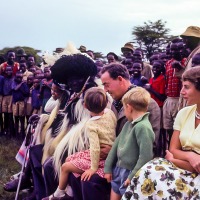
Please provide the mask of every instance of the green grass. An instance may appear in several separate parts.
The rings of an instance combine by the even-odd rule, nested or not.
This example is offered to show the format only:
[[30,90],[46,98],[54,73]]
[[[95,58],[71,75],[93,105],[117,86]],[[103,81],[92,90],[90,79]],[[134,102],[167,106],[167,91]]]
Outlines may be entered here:
[[[16,154],[18,151],[19,147],[20,147],[22,142],[18,140],[9,138],[4,136],[1,136],[0,139],[0,199],[3,200],[11,200],[15,199],[15,193],[13,192],[8,192],[4,191],[3,187],[4,183],[5,183],[10,180],[10,177],[15,174],[21,170],[21,166],[15,159]],[[20,193],[19,200],[24,199],[21,197],[25,195],[21,194]]]

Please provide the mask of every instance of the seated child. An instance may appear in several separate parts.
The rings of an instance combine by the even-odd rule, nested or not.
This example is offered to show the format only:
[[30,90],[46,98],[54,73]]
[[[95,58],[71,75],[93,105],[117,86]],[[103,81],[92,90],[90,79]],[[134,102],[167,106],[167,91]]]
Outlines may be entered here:
[[140,87],[135,87],[137,88],[133,88],[124,95],[122,99],[124,110],[125,115],[128,120],[124,126],[121,132],[115,141],[110,151],[106,160],[104,169],[105,175],[104,177],[106,178],[108,182],[111,182],[111,195],[110,199],[115,200],[120,200],[122,196],[125,192],[127,186],[130,184],[131,180],[138,170],[147,162],[153,158],[153,144],[155,136],[148,118],[147,108],[149,104],[150,100],[150,94],[144,89]]
[[62,165],[60,173],[59,181],[59,185],[57,189],[54,194],[50,196],[42,199],[47,200],[53,198],[54,200],[59,199],[67,199],[70,197],[64,192],[68,182],[68,177],[71,172],[75,173],[75,176],[81,176],[81,180],[89,180],[94,173],[97,173],[99,176],[104,177],[104,172],[103,172],[105,160],[100,159],[100,148],[101,144],[112,145],[115,139],[116,118],[114,114],[111,110],[106,108],[108,101],[106,94],[103,89],[95,87],[88,89],[85,95],[84,100],[84,104],[86,108],[90,111],[91,118],[87,122],[85,126],[88,134],[90,149],[76,153],[66,158],[66,162]]

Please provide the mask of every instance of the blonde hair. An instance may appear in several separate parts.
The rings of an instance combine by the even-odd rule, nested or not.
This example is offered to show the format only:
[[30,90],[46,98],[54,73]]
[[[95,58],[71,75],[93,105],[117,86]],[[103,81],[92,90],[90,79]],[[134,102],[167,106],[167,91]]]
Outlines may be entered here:
[[140,111],[147,111],[148,106],[151,98],[149,92],[143,88],[141,87],[135,87],[130,90],[123,96],[122,100],[123,104],[128,104],[134,108],[135,110]]

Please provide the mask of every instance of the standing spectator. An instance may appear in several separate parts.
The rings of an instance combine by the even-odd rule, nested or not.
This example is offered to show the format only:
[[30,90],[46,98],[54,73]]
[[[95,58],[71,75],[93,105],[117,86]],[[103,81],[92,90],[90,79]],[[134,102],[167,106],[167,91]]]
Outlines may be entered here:
[[12,88],[13,106],[13,113],[15,121],[15,133],[17,137],[19,134],[19,121],[20,123],[20,129],[21,137],[24,138],[25,134],[25,99],[28,97],[29,93],[29,89],[26,83],[22,80],[23,78],[23,73],[19,71],[18,71],[12,84]]
[[118,62],[118,57],[114,52],[110,52],[106,55],[108,63],[117,62]]
[[135,85],[143,87],[147,82],[148,84],[148,81],[146,77],[142,76],[143,64],[143,62],[141,61],[136,61],[133,63],[132,70],[132,76],[130,78],[131,83]]
[[133,54],[133,62],[134,62],[138,61],[143,62],[143,66],[141,74],[142,74],[142,76],[146,77],[148,81],[149,81],[149,80],[152,76],[151,65],[150,65],[147,63],[143,61],[143,50],[139,48],[135,49],[135,50]]
[[173,126],[174,120],[178,111],[178,106],[180,94],[181,86],[181,82],[180,78],[176,76],[175,72],[180,69],[175,68],[177,63],[179,63],[184,69],[185,65],[185,60],[187,59],[182,59],[178,46],[178,42],[181,40],[179,38],[173,40],[170,46],[170,48],[172,59],[167,62],[166,65],[166,94],[167,98],[163,106],[163,128],[166,129],[169,138],[169,142],[170,142],[173,131]]
[[129,42],[125,44],[121,49],[121,51],[122,53],[125,58],[130,57],[134,56],[133,55],[134,49],[133,45]]
[[3,88],[4,76],[0,75],[0,135],[3,134],[3,120],[2,107],[3,93]]
[[31,100],[32,110],[32,114],[40,114],[40,110],[42,103],[42,99],[39,97],[40,95],[39,96],[40,92],[40,80],[36,78],[34,78],[33,83],[33,88],[31,92]]
[[199,65],[200,65],[200,53],[195,54],[192,58],[192,67]]
[[23,74],[23,81],[27,81],[28,76],[33,75],[33,73],[27,70],[27,65],[25,61],[21,61],[19,65],[19,71],[20,69]]
[[29,117],[32,115],[32,103],[31,98],[32,100],[31,96],[33,88],[33,83],[34,77],[33,75],[29,75],[27,78],[27,85],[29,89],[29,96],[26,98],[25,103],[25,114],[27,122],[28,122]]
[[8,134],[8,135],[12,134],[13,136],[14,126],[13,116],[12,109],[12,85],[14,77],[13,79],[12,74],[13,74],[12,67],[12,66],[7,66],[5,69],[5,73],[3,85],[3,94],[2,107],[2,111],[4,114],[4,134]]
[[15,76],[16,73],[19,69],[19,64],[20,63],[16,62],[15,61],[16,56],[14,51],[13,50],[9,50],[6,55],[7,59],[7,61],[1,64],[0,67],[0,74],[5,75],[5,70],[8,65],[11,67],[12,67],[12,76]]
[[49,67],[45,67],[44,70],[44,78],[41,82],[40,91],[40,97],[42,100],[42,113],[46,112],[44,110],[44,108],[46,103],[49,99],[51,96],[51,89],[53,81],[52,77],[51,76],[51,72]]

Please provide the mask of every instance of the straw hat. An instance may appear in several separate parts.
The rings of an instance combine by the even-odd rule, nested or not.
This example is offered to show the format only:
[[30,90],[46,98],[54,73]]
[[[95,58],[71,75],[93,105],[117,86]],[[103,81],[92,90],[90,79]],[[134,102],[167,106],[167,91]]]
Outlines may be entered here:
[[134,48],[132,44],[128,42],[128,43],[125,44],[124,47],[121,48],[121,50],[122,52],[126,50],[127,49],[132,51],[133,52],[134,52]]
[[61,47],[55,49],[57,50],[53,51],[56,53],[60,53],[64,51],[64,48],[59,48]]
[[79,50],[83,53],[87,52],[86,51],[86,47],[82,45],[81,45],[78,50]]
[[200,27],[194,26],[189,26],[186,30],[185,32],[180,35],[182,37],[187,36],[200,38]]

